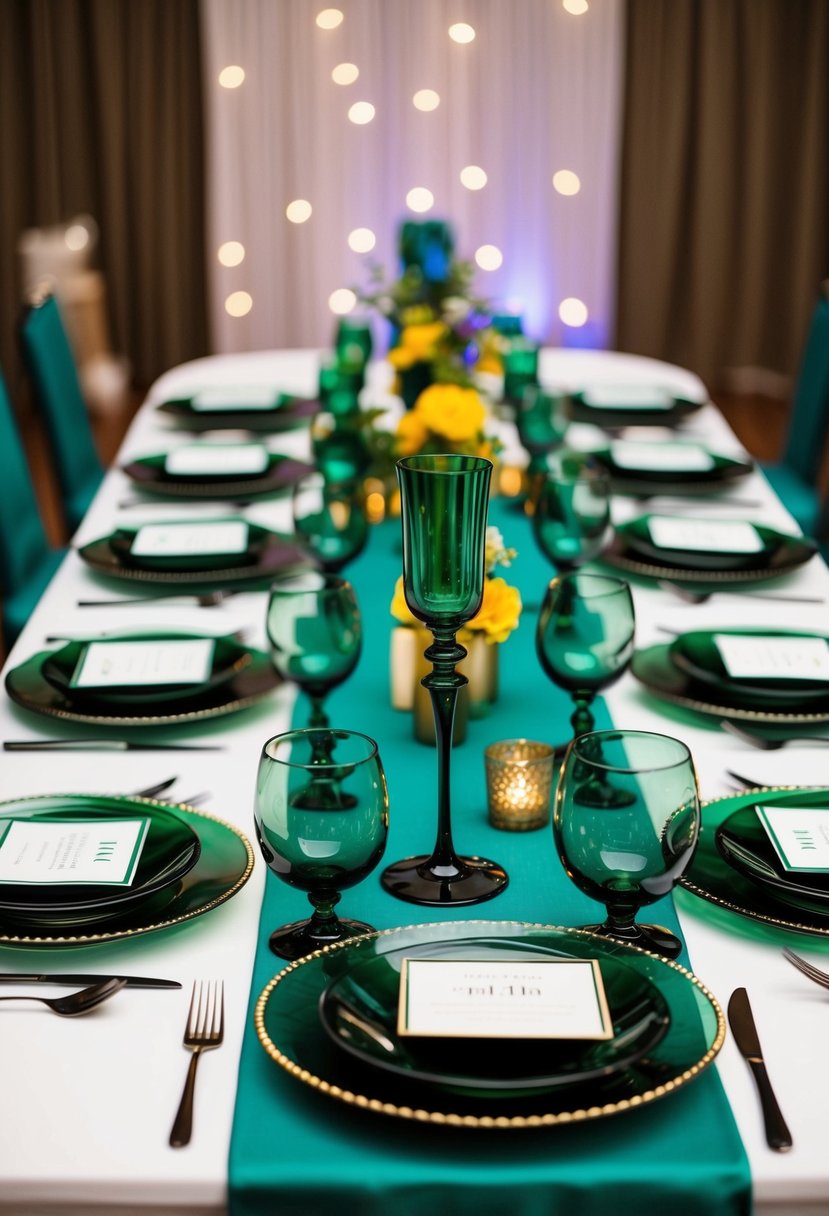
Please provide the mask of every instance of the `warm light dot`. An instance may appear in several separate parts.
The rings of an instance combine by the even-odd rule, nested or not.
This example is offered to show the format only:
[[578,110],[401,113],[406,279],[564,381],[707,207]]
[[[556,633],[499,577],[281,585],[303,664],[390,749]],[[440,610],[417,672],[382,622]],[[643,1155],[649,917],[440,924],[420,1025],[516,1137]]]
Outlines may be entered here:
[[220,264],[226,267],[234,267],[240,264],[244,260],[245,254],[244,246],[239,241],[229,241],[222,244],[217,251],[217,257]]
[[251,310],[253,303],[251,295],[245,291],[237,291],[230,294],[225,301],[225,310],[230,316],[237,317],[245,316]]
[[331,30],[336,28],[342,23],[344,16],[340,10],[333,8],[329,8],[319,12],[316,18],[316,24],[320,29],[327,30]]
[[332,79],[336,84],[345,86],[354,83],[357,79],[359,75],[359,68],[353,63],[343,62],[334,67],[331,74]]
[[478,248],[475,253],[475,261],[480,268],[485,270],[492,271],[498,269],[501,265],[503,261],[503,256],[500,250],[494,245],[488,244]]
[[312,205],[306,199],[295,199],[286,206],[286,216],[289,221],[296,224],[300,224],[306,222],[310,217],[312,213]]
[[356,228],[348,235],[348,245],[354,252],[363,253],[371,251],[374,247],[376,243],[376,237],[374,232],[368,228]]
[[434,204],[434,197],[431,191],[424,187],[415,187],[408,192],[406,196],[406,202],[409,209],[415,212],[425,212],[431,209]]
[[573,15],[582,15],[589,10],[588,0],[562,0],[562,7],[568,12]]
[[486,184],[488,179],[486,173],[480,166],[470,165],[463,168],[460,173],[460,181],[468,190],[478,190],[483,188]]
[[64,238],[67,248],[73,251],[79,251],[85,248],[89,242],[89,232],[86,227],[80,224],[73,224],[68,227],[64,234]]
[[332,292],[328,299],[329,308],[334,313],[338,315],[344,315],[352,311],[356,304],[357,300],[356,294],[348,288],[340,288]]
[[348,112],[348,117],[351,122],[358,125],[363,125],[371,122],[375,115],[375,108],[371,103],[364,101],[353,103]]
[[583,301],[574,297],[569,297],[561,301],[558,311],[561,321],[566,325],[573,327],[582,327],[588,319],[588,310]]
[[234,89],[239,87],[243,82],[245,78],[245,71],[240,65],[228,65],[220,71],[218,78],[218,82],[221,87],[228,89]]
[[434,110],[440,105],[440,98],[437,92],[431,89],[421,89],[414,94],[412,100],[414,105],[418,110],[426,112]]
[[559,170],[553,175],[552,182],[554,187],[557,192],[563,195],[575,195],[581,190],[581,183],[577,174],[569,170]]
[[475,29],[467,23],[461,22],[453,24],[450,28],[448,32],[451,39],[457,43],[462,44],[469,43],[475,39],[476,35]]

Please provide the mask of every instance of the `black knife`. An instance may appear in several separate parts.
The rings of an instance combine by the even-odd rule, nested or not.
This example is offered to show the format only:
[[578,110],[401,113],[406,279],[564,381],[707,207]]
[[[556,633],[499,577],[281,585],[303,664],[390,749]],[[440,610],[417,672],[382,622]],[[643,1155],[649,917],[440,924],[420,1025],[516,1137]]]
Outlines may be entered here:
[[[71,986],[93,984],[112,977],[103,974],[88,974],[80,973],[62,974],[14,973],[0,973],[0,982],[42,983]],[[125,981],[125,986],[129,988],[178,989],[182,987],[180,982],[150,977],[116,976]]]
[[121,739],[101,738],[97,739],[61,739],[4,741],[3,749],[10,752],[17,751],[83,751],[87,750],[118,751],[136,750],[141,751],[210,751],[223,750],[223,745],[173,744],[145,742],[137,742]]
[[728,1004],[728,1020],[738,1048],[751,1070],[759,1093],[765,1128],[766,1139],[769,1147],[780,1152],[788,1151],[793,1145],[792,1138],[776,1099],[770,1083],[746,989],[738,988],[733,993]]

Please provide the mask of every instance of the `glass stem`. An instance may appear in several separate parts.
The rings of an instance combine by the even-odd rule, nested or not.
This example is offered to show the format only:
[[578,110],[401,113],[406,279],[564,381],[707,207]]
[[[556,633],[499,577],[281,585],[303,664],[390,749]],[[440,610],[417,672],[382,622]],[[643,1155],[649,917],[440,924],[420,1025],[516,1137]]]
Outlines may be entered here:
[[456,666],[467,654],[466,649],[457,643],[454,631],[441,631],[433,629],[434,642],[425,650],[425,657],[433,664],[433,669],[421,682],[430,694],[435,724],[438,771],[438,825],[436,843],[428,865],[432,871],[448,878],[461,873],[461,866],[453,846],[451,831],[450,766],[454,721],[458,690],[468,682],[467,678],[456,670]]
[[340,892],[325,890],[308,893],[308,898],[315,909],[309,923],[310,934],[314,937],[324,937],[329,938],[336,934],[339,924],[334,908],[341,898]]
[[309,728],[326,728],[330,725],[328,716],[325,712],[323,707],[325,698],[325,694],[313,694],[309,693],[309,699],[311,703],[311,713],[308,724]]
[[570,720],[575,738],[593,731],[595,726],[595,720],[589,708],[595,697],[595,693],[583,690],[573,693],[575,708]]

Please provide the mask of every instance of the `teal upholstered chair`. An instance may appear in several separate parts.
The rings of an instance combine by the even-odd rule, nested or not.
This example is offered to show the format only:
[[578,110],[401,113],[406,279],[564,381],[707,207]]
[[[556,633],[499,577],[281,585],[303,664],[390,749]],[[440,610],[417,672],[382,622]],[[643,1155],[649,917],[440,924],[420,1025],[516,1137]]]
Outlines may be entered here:
[[29,304],[24,311],[21,322],[21,336],[24,359],[33,382],[37,399],[51,446],[67,530],[73,533],[86,512],[103,476],[103,469],[96,450],[86,405],[79,382],[75,361],[55,298],[50,294],[43,294]]
[[817,486],[829,424],[829,279],[822,284],[820,296],[813,315],[803,354],[792,404],[792,410],[782,457],[778,462],[761,466],[771,484],[804,533],[814,536],[819,531],[820,497]]
[[25,453],[4,381],[0,375],[0,537],[0,600],[2,604],[3,633],[6,646],[10,647],[25,623],[63,556],[62,551],[51,549],[44,530],[30,476]]

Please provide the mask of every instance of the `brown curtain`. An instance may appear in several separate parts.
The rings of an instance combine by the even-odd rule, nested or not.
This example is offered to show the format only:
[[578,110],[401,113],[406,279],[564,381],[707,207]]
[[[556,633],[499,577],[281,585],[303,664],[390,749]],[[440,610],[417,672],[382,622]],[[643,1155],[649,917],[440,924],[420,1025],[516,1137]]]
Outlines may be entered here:
[[725,368],[759,367],[794,376],[821,280],[829,275],[829,3],[825,0],[627,0],[625,99],[620,206],[617,347],[689,366],[716,389]]
[[0,360],[13,387],[21,375],[15,330],[22,296],[16,245],[23,228],[55,224],[79,213],[90,213],[101,228],[95,263],[105,277],[113,349],[129,358],[136,384],[143,387],[168,367],[207,352],[204,247],[203,148],[198,0],[0,0]]

